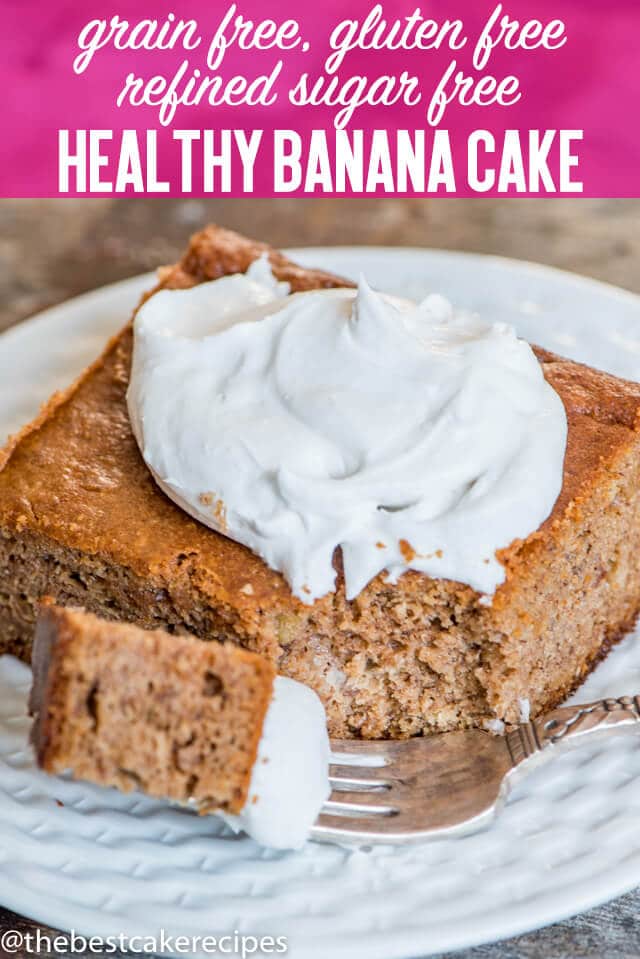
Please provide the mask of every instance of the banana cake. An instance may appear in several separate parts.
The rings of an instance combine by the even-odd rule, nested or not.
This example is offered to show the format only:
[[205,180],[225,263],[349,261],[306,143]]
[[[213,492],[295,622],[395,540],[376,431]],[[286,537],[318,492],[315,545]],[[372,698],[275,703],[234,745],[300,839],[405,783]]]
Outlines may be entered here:
[[[353,600],[346,599],[339,548],[334,555],[337,589],[307,605],[294,596],[285,580],[246,548],[197,522],[160,492],[141,457],[131,429],[126,403],[133,337],[130,324],[71,388],[51,399],[37,419],[9,442],[0,458],[0,649],[28,660],[39,597],[50,593],[59,603],[82,606],[106,618],[210,640],[229,641],[267,657],[280,672],[315,689],[326,708],[330,733],[340,737],[400,737],[502,721],[517,722],[525,699],[533,715],[560,702],[634,622],[640,607],[640,572],[636,559],[640,544],[640,387],[535,348],[545,378],[562,400],[569,425],[562,488],[550,517],[533,533],[498,553],[507,575],[490,602],[468,585],[408,570],[394,584],[379,574]],[[161,271],[159,289],[182,289],[229,274],[245,272],[254,260],[267,254],[274,276],[297,291],[348,285],[338,277],[299,267],[266,246],[211,226],[194,237],[179,264]]]
[[41,606],[35,632],[30,710],[34,718],[31,736],[39,767],[52,774],[70,771],[75,778],[127,792],[134,790],[192,808],[200,813],[222,813],[234,830],[245,830],[265,845],[287,848],[302,845],[329,792],[328,768],[329,748],[324,712],[316,694],[296,682],[277,676],[272,663],[231,643],[201,643],[196,638],[106,621],[78,608],[60,608],[47,599]]
[[275,676],[274,666],[261,657],[228,644],[202,644],[189,637],[171,637],[161,631],[145,631],[130,625],[105,622],[81,610],[43,604],[37,624],[33,650],[33,681],[30,710],[36,717],[32,737],[39,765],[48,772],[59,773],[71,768],[76,777],[128,791],[138,787],[150,795],[184,802],[193,798],[203,809],[218,808],[237,814],[244,806]]

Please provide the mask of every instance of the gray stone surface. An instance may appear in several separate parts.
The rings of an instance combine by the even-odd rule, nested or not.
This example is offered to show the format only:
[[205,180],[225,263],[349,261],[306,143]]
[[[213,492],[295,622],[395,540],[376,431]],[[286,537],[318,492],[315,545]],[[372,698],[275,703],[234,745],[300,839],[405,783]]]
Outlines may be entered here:
[[635,891],[602,907],[590,911],[574,918],[522,936],[460,952],[440,955],[439,959],[479,959],[637,959],[640,955],[640,891]]
[[[389,199],[170,200],[166,199],[84,200],[0,200],[0,331],[47,306],[94,287],[148,270],[175,258],[189,234],[209,219],[266,239],[277,245],[372,244],[427,246],[499,254],[546,263],[609,281],[640,293],[640,200],[529,199],[519,200],[413,200]],[[640,956],[640,891],[636,891],[605,906],[531,934],[456,954],[463,959],[635,959]],[[26,923],[0,908],[0,932]],[[9,954],[0,949],[0,959]]]

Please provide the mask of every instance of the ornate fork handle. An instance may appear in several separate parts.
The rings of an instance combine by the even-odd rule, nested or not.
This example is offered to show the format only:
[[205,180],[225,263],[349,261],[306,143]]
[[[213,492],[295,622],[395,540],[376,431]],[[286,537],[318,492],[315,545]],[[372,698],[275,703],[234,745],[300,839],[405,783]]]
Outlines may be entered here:
[[640,731],[640,696],[625,696],[615,699],[611,698],[572,707],[560,707],[529,723],[524,724],[505,736],[514,766],[542,751],[554,746],[575,745],[577,740],[581,740],[586,736],[598,733],[618,732],[621,726],[632,727],[636,725]]

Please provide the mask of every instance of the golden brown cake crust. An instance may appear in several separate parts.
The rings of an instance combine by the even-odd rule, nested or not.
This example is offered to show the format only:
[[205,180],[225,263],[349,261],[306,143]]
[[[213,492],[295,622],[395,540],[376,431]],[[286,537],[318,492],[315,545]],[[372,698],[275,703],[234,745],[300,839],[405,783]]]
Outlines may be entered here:
[[[307,608],[292,595],[285,581],[248,550],[193,521],[158,490],[140,456],[129,426],[125,398],[133,340],[129,326],[70,391],[52,400],[38,421],[9,446],[0,479],[0,529],[5,542],[5,614],[0,613],[10,651],[25,655],[37,595],[49,591],[65,602],[82,602],[99,613],[147,626],[166,625],[207,638],[230,638],[271,658],[281,671],[313,686],[326,704],[333,735],[398,736],[480,722],[493,715],[514,719],[519,698],[529,697],[534,711],[555,701],[581,678],[607,642],[634,618],[640,605],[640,578],[634,580],[625,551],[640,546],[640,519],[632,485],[640,467],[638,420],[640,387],[536,349],[546,377],[562,398],[567,414],[569,431],[562,492],[549,519],[534,534],[500,553],[508,577],[488,608],[468,586],[408,572],[392,587],[380,575],[351,604],[345,600],[340,576],[337,591]],[[325,273],[301,269],[268,248],[212,226],[194,237],[180,264],[162,272],[161,286],[176,289],[245,269],[261,253],[268,252],[275,274],[298,290],[346,284]],[[563,635],[575,628],[576,642],[561,644],[562,629],[549,612],[555,608],[568,616]],[[609,580],[624,566],[626,579],[616,593]],[[581,596],[569,609],[556,590]],[[586,581],[591,582],[586,600],[580,591]],[[606,515],[607,528],[597,532]]]
[[[9,514],[18,529],[27,523],[31,531],[42,532],[80,550],[114,557],[144,575],[162,569],[170,570],[181,553],[203,556],[214,592],[221,588],[232,594],[249,579],[256,590],[251,599],[245,591],[236,598],[254,608],[266,593],[282,586],[280,579],[244,548],[200,526],[175,507],[157,489],[140,456],[130,428],[125,401],[132,347],[131,324],[109,342],[104,354],[68,389],[53,395],[36,419],[10,440],[0,455],[0,513],[0,521]],[[181,263],[161,271],[160,284],[145,299],[159,288],[185,288],[201,281],[245,270],[259,256],[267,252],[277,278],[289,282],[295,292],[349,284],[322,271],[302,269],[270,248],[217,227],[211,227],[194,237]],[[14,489],[10,472],[20,469],[19,489]],[[62,482],[53,487],[49,478],[60,475]],[[123,537],[123,527],[131,534]]]
[[35,717],[31,735],[40,767],[53,774],[70,769],[76,778],[128,791],[137,787],[149,795],[181,802],[195,800],[201,812],[220,809],[237,814],[245,804],[266,713],[271,700],[275,672],[270,662],[230,644],[202,643],[191,637],[174,637],[162,631],[144,631],[132,625],[107,622],[78,609],[64,609],[47,602],[40,609],[33,649],[33,682],[29,710]]

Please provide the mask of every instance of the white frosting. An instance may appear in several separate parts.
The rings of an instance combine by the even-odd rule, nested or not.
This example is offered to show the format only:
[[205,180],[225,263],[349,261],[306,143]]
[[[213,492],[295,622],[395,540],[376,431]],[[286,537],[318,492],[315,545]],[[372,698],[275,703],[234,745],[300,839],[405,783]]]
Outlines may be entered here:
[[486,730],[496,735],[504,735],[505,729],[505,723],[498,718],[486,719],[483,725]]
[[317,695],[305,685],[284,677],[276,677],[273,697],[267,712],[245,807],[238,816],[220,814],[235,831],[245,831],[262,845],[278,848],[299,848],[307,840],[310,830],[330,792],[328,773],[330,750],[324,709]]
[[132,426],[146,463],[166,494],[200,521],[249,547],[285,576],[295,595],[308,604],[335,588],[334,549],[341,545],[347,598],[353,598],[382,570],[393,582],[408,568],[465,583],[490,597],[505,576],[495,551],[529,535],[547,518],[561,488],[567,421],[560,398],[545,380],[531,348],[506,324],[490,324],[468,314],[456,314],[442,297],[431,296],[418,305],[374,293],[362,279],[357,291],[342,289],[289,295],[286,285],[276,283],[263,259],[242,275],[228,276],[187,290],[158,292],[143,305],[136,318],[134,358],[128,400]]
[[530,722],[530,717],[531,711],[530,702],[528,698],[518,698],[519,714],[520,722],[524,724]]

